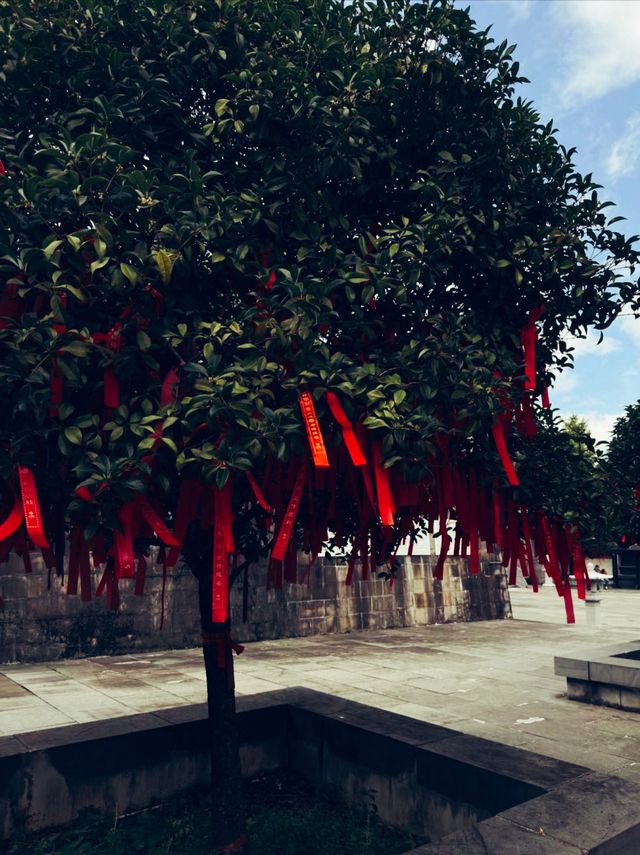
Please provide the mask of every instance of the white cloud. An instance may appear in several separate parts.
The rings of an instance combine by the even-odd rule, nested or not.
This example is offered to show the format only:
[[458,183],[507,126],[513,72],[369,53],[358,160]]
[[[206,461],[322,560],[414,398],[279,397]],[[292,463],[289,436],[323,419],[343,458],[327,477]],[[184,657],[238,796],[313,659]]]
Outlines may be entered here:
[[564,340],[574,350],[573,355],[576,359],[584,355],[591,354],[599,356],[603,356],[621,349],[621,344],[619,340],[613,336],[605,334],[603,339],[600,343],[600,331],[589,330],[585,338],[580,338],[575,336],[569,335],[564,336]]
[[552,397],[559,395],[568,395],[573,392],[578,384],[578,379],[575,370],[567,369],[558,375],[554,382],[552,393]]
[[635,113],[627,120],[625,133],[613,144],[606,163],[607,172],[613,179],[632,173],[636,168],[640,159],[640,113]]
[[637,318],[631,315],[622,315],[615,322],[617,331],[618,331],[624,335],[627,343],[639,348],[640,348],[640,318]]
[[557,0],[544,6],[554,15],[560,43],[558,47],[563,53],[564,74],[555,86],[562,106],[567,109],[581,106],[640,79],[640,3],[627,0]]
[[609,442],[611,434],[615,421],[620,417],[620,413],[604,413],[592,411],[574,413],[580,418],[585,420],[589,427],[589,431],[596,441],[602,441]]
[[522,20],[526,19],[531,15],[533,8],[533,0],[506,0],[510,8],[511,16],[513,20]]

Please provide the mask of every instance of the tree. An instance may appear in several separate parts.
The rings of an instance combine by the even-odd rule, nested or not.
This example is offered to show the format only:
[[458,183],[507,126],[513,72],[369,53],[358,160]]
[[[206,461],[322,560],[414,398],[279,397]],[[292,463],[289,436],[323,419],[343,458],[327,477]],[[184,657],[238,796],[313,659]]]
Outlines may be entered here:
[[521,481],[522,500],[528,507],[542,508],[549,518],[560,520],[572,530],[579,532],[581,544],[587,555],[602,555],[611,549],[610,518],[610,486],[604,466],[603,454],[590,434],[587,422],[574,415],[561,421],[551,409],[538,412],[536,435],[522,439],[515,454],[519,461],[518,469]]
[[639,510],[640,488],[640,440],[638,432],[640,428],[640,401],[625,407],[625,414],[615,422],[607,451],[605,465],[609,487],[609,508],[612,521],[613,538],[619,546],[629,547],[640,542],[640,514]]
[[[570,360],[561,333],[608,326],[636,289],[616,271],[635,268],[635,244],[613,229],[590,175],[582,176],[530,104],[512,94],[521,77],[510,47],[475,29],[467,13],[446,2],[409,3],[405,0],[192,0],[187,4],[155,0],[12,0],[1,5],[0,137],[1,361],[0,473],[4,486],[3,543],[26,557],[31,542],[60,573],[69,539],[68,589],[90,597],[89,561],[103,569],[99,588],[116,607],[121,581],[136,574],[136,590],[143,589],[144,550],[159,541],[171,565],[182,551],[200,582],[204,646],[216,749],[232,725],[233,695],[227,596],[230,554],[251,562],[271,550],[270,584],[296,579],[296,548],[316,555],[326,540],[353,544],[349,580],[359,557],[363,575],[392,556],[396,543],[426,517],[439,524],[446,548],[446,518],[456,508],[461,544],[478,570],[478,540],[509,542],[522,561],[518,533],[528,517],[513,496],[518,481],[506,444],[511,423],[529,431],[534,400]],[[219,843],[236,840],[242,827],[231,786],[238,767],[231,754],[214,758],[214,810]],[[561,586],[554,527],[537,543]],[[531,526],[544,526],[546,517],[531,509]]]

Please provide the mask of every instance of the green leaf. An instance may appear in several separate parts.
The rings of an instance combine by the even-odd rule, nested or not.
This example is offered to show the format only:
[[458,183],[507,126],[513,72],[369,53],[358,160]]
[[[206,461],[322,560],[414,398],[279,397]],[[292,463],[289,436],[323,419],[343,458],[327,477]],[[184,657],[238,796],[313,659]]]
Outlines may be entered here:
[[170,437],[162,436],[162,442],[172,450],[176,454],[178,453],[178,449],[176,444]]
[[90,271],[92,274],[96,272],[96,270],[100,269],[104,267],[109,263],[110,259],[109,257],[105,257],[94,261],[90,264]]
[[64,242],[64,240],[52,240],[44,249],[45,258],[50,259],[56,251]]
[[168,285],[171,278],[173,268],[177,258],[176,253],[168,251],[164,249],[160,249],[153,252],[152,255],[160,273],[161,278],[164,285]]
[[81,430],[75,426],[74,426],[64,428],[64,435],[67,440],[71,443],[75,445],[81,445],[83,437]]
[[61,353],[68,354],[78,357],[86,357],[90,351],[90,345],[87,343],[78,341],[74,341],[64,345],[60,350]]
[[82,303],[86,303],[88,299],[86,293],[81,289],[75,286],[64,284],[66,285],[59,286],[73,295],[78,301]]
[[127,263],[121,263],[119,266],[120,270],[123,274],[129,281],[131,284],[135,285],[138,280],[139,276],[138,272],[132,266]]
[[138,347],[141,351],[146,351],[150,348],[152,343],[151,339],[147,333],[143,330],[138,330],[136,335],[136,339]]
[[229,99],[223,99],[225,98],[216,100],[214,108],[215,113],[219,117],[223,116],[229,109]]

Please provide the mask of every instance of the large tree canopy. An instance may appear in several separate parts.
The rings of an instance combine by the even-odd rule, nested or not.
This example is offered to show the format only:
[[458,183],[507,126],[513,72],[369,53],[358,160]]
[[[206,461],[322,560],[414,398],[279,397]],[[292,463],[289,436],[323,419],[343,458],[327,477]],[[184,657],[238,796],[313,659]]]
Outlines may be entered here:
[[[218,584],[233,546],[254,559],[275,539],[272,583],[295,577],[295,547],[316,553],[328,537],[352,542],[367,574],[370,555],[380,562],[420,518],[443,522],[454,509],[475,569],[479,538],[507,545],[526,561],[519,539],[530,524],[540,530],[536,548],[554,574],[571,544],[562,520],[524,513],[507,445],[511,425],[527,436],[534,431],[533,403],[569,359],[561,334],[607,326],[636,289],[616,271],[633,271],[639,257],[632,242],[613,229],[591,176],[583,176],[529,103],[513,96],[520,73],[511,48],[476,30],[466,12],[445,2],[410,3],[405,0],[217,0],[118,2],[102,0],[12,0],[0,6],[0,276],[0,450],[5,546],[28,556],[27,534],[60,568],[66,535],[71,532],[70,585],[87,584],[88,546],[115,603],[116,578],[133,574],[134,558],[155,533],[176,557],[190,521],[198,517],[215,531]],[[176,539],[159,520],[173,521]]]
[[[352,545],[347,581],[389,558],[399,540],[425,523],[443,535],[438,577],[449,545],[447,521],[457,518],[456,548],[477,572],[480,540],[501,545],[504,563],[533,575],[533,548],[570,606],[568,566],[584,571],[573,494],[552,502],[536,484],[536,455],[545,457],[544,436],[536,438],[535,402],[570,359],[562,334],[607,326],[637,291],[630,280],[639,257],[633,243],[614,230],[591,178],[576,173],[571,156],[528,103],[513,97],[520,73],[507,44],[497,45],[450,2],[394,0],[7,0],[0,9],[0,560],[13,548],[28,562],[30,546],[39,546],[48,565],[62,571],[68,542],[68,591],[92,597],[90,563],[102,570],[98,587],[116,607],[120,579],[135,576],[136,593],[143,592],[146,547],[160,541],[170,566],[182,551],[198,577],[210,713],[216,840],[235,847],[241,832],[238,753],[234,748],[228,604],[230,554],[253,560],[271,550],[269,582],[298,579],[297,551],[317,554],[327,540]],[[514,463],[532,477],[521,488]]]

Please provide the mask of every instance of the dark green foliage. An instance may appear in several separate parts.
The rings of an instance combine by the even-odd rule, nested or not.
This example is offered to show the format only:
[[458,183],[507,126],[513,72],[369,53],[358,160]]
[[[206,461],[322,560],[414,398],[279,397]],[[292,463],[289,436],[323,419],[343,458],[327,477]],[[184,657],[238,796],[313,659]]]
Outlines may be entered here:
[[640,400],[634,404],[625,407],[625,415],[618,419],[614,426],[606,457],[606,469],[609,493],[609,507],[612,520],[612,527],[617,546],[627,547],[640,542]]
[[[332,794],[316,795],[307,783],[297,775],[280,771],[247,784],[247,800],[250,806],[245,855],[391,855],[409,850],[423,842],[417,836],[383,825],[378,819],[374,808],[364,801],[362,805],[348,808]],[[9,846],[8,855],[142,855],[153,852],[157,855],[210,855],[212,849],[208,816],[208,802],[195,793],[168,805],[129,817],[108,819],[96,813],[90,813],[71,827],[39,837],[27,837]]]
[[84,609],[77,614],[73,618],[63,640],[66,642],[65,657],[78,657],[108,655],[114,655],[118,650],[119,640],[131,631],[131,626],[122,615],[117,615],[109,611],[94,609]]
[[536,436],[520,440],[516,452],[522,486],[516,490],[516,497],[529,507],[542,508],[549,517],[570,524],[580,531],[583,548],[587,555],[607,555],[612,546],[610,511],[611,494],[603,464],[603,453],[589,433],[586,424],[573,416],[564,425],[553,410],[538,412]]
[[[537,355],[552,373],[570,362],[560,333],[607,326],[636,287],[616,274],[623,262],[632,273],[638,257],[632,243],[611,228],[592,178],[578,175],[567,152],[529,104],[512,96],[520,75],[510,48],[475,30],[466,12],[443,2],[308,0],[193,0],[189,3],[118,0],[13,0],[0,6],[0,156],[8,171],[0,180],[0,266],[8,320],[0,331],[0,478],[10,480],[18,462],[36,467],[47,513],[82,520],[89,535],[103,522],[108,533],[122,504],[142,489],[173,504],[178,478],[186,474],[223,484],[230,470],[260,469],[267,457],[286,459],[306,446],[296,398],[302,388],[339,391],[351,418],[359,418],[383,440],[384,459],[418,481],[439,432],[457,435],[461,454],[477,453],[499,472],[490,437],[490,425],[506,398],[519,399],[523,372],[519,333],[532,310],[545,303]],[[181,400],[160,407],[160,386],[168,371],[182,362]],[[257,555],[265,547],[265,532],[241,518],[238,528],[245,555]],[[112,364],[120,386],[121,407],[106,413],[102,404],[104,369]],[[50,417],[50,375],[56,364],[63,377],[63,402]],[[121,348],[114,356],[99,335],[119,325]],[[73,496],[81,483],[96,497],[88,505]]]

